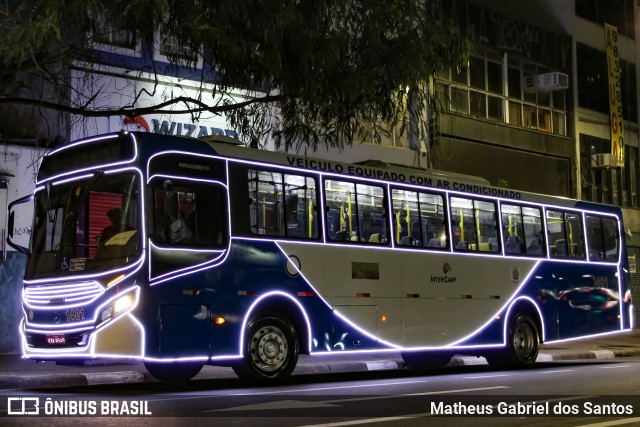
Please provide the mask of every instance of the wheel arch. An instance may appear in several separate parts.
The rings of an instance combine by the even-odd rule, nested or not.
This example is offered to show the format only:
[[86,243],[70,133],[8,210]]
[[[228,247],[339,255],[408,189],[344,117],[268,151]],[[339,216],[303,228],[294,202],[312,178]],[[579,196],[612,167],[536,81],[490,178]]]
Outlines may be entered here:
[[279,291],[273,291],[259,297],[250,307],[242,321],[242,327],[240,333],[240,354],[244,356],[244,348],[245,336],[249,322],[259,317],[264,314],[275,314],[289,321],[295,329],[299,343],[299,352],[302,354],[309,354],[311,341],[311,326],[309,318],[303,306],[291,295],[285,292]]
[[545,332],[542,312],[534,300],[529,297],[521,296],[512,301],[507,310],[504,321],[503,336],[504,343],[506,342],[507,336],[507,330],[509,322],[514,315],[521,312],[529,314],[534,322],[537,329],[538,337],[540,343],[545,342]]

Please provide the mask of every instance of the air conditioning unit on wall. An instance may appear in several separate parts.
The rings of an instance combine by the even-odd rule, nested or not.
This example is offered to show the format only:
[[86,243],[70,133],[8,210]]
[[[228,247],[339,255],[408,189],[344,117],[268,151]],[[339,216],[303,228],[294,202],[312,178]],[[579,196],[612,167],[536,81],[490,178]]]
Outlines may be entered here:
[[592,168],[607,168],[616,167],[616,157],[611,154],[592,154],[592,160],[591,164]]
[[568,75],[560,72],[553,72],[532,76],[524,76],[523,86],[524,92],[533,92],[536,90],[552,91],[559,90],[568,89]]
[[568,75],[560,72],[554,72],[550,73],[541,74],[537,76],[537,87],[540,89],[549,91],[567,89],[568,87]]

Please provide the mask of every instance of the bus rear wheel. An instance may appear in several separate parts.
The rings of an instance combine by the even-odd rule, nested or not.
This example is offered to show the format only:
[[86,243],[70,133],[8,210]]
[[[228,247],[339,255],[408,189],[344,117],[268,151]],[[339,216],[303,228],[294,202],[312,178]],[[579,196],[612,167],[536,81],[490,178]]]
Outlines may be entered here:
[[295,367],[298,359],[298,341],[295,329],[290,322],[282,318],[274,316],[262,316],[249,323],[243,350],[243,359],[232,367],[241,379],[254,383],[266,383],[275,382],[289,376]]
[[539,350],[539,334],[537,326],[531,315],[525,312],[521,312],[510,318],[507,330],[507,344],[505,349],[487,354],[486,357],[489,363],[494,366],[508,368],[527,368],[531,367],[535,364]]
[[417,351],[413,352],[406,352],[400,353],[405,363],[405,364],[413,368],[422,370],[443,368],[448,365],[453,355],[449,352],[433,351]]
[[152,376],[161,381],[169,383],[181,383],[189,380],[199,373],[203,366],[203,363],[185,362],[170,362],[166,363],[158,362],[151,362],[145,361],[145,366],[147,370]]

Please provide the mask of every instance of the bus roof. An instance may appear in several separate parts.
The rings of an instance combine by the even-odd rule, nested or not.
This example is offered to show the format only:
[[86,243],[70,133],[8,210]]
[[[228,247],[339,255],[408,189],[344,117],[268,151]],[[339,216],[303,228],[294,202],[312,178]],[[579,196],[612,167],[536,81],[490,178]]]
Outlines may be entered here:
[[364,176],[384,179],[384,175],[413,175],[436,180],[440,179],[453,180],[468,183],[489,186],[490,182],[483,178],[476,176],[437,170],[429,170],[401,165],[392,164],[379,160],[368,160],[356,163],[345,163],[324,159],[279,152],[249,148],[241,145],[237,139],[220,136],[199,138],[208,144],[217,152],[222,155],[234,158],[265,162],[276,164],[330,172],[345,173],[349,175],[362,175],[357,173],[349,172],[361,168],[363,173],[366,167],[368,175]]
[[286,153],[248,148],[240,144],[238,140],[226,137],[209,137],[201,139],[220,155],[241,160],[253,161],[317,171],[335,173],[349,176],[370,178],[434,188],[439,188],[495,197],[535,202],[576,208],[579,204],[584,209],[603,210],[613,212],[619,211],[619,207],[578,200],[561,196],[548,195],[492,186],[488,180],[477,176],[437,170],[428,170],[400,165],[391,164],[378,160],[370,160],[358,163],[344,163]]

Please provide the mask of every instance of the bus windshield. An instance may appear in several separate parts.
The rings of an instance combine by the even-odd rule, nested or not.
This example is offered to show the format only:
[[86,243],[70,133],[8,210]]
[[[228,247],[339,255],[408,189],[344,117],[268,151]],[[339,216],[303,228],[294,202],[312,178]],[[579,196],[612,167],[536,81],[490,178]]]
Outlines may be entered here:
[[99,171],[91,176],[80,180],[45,186],[35,193],[35,214],[32,232],[31,254],[27,265],[25,277],[29,279],[88,273],[94,273],[133,262],[140,256],[141,246],[141,233],[139,209],[139,180],[138,175],[127,171],[108,175]]

